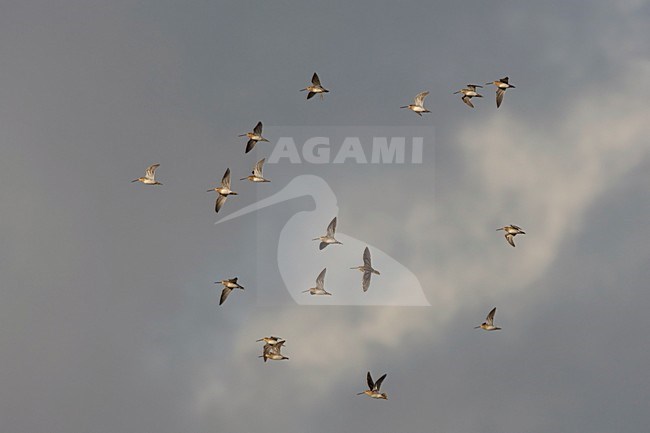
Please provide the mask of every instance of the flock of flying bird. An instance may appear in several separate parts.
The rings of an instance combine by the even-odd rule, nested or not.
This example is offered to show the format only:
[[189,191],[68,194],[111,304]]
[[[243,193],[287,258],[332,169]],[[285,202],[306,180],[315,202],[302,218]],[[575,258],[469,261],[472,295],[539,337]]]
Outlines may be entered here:
[[[265,362],[269,360],[289,360],[280,352],[286,341],[279,337],[271,336],[261,338],[256,342],[264,342],[262,353],[259,357]],[[230,195],[238,195],[231,187],[231,177],[230,168],[226,169],[219,186],[212,188],[206,192],[217,192],[215,211],[218,213]],[[362,288],[365,293],[369,288],[372,274],[380,275],[380,272],[372,267],[370,250],[367,246],[363,253],[363,265],[350,268],[359,270],[363,273],[362,282]],[[371,373],[367,372],[367,381],[368,389],[356,395],[366,395],[375,399],[387,399],[387,394],[380,392],[380,387],[387,374],[383,374],[377,381],[373,381]],[[248,137],[244,153],[249,153],[258,142],[269,142],[262,134],[263,122],[258,122],[251,132],[239,135],[239,137]],[[335,237],[337,217],[334,217],[326,229],[326,234],[313,239],[313,241],[320,241],[318,250],[322,250],[329,245],[342,244]],[[314,73],[310,85],[300,91],[307,91],[307,100],[318,94],[321,100],[330,91],[323,87],[318,74]],[[214,282],[223,285],[219,305],[223,304],[234,289],[244,290],[237,277]],[[471,100],[475,97],[482,98],[476,89],[484,87],[476,84],[467,84],[466,87],[453,94],[462,94],[461,99],[468,107],[475,108]],[[485,84],[493,84],[496,88],[496,103],[498,109],[501,105],[506,89],[516,87],[509,83],[508,76]],[[430,92],[424,91],[415,96],[413,104],[400,107],[409,109],[420,116],[424,113],[431,113],[424,105],[424,100]],[[325,288],[325,275],[328,268],[324,268],[316,279],[316,286],[302,292],[312,295],[332,295]],[[259,183],[271,182],[263,176],[263,166],[266,158],[262,158],[254,167],[250,176],[239,179]],[[148,185],[163,185],[155,179],[155,171],[161,164],[153,164],[146,169],[145,176],[132,180]],[[514,236],[526,233],[518,226],[513,224],[497,229],[505,232],[505,239],[511,246],[515,247]],[[484,322],[474,328],[490,331],[502,329],[494,325],[494,318],[496,311],[495,306],[488,314]]]

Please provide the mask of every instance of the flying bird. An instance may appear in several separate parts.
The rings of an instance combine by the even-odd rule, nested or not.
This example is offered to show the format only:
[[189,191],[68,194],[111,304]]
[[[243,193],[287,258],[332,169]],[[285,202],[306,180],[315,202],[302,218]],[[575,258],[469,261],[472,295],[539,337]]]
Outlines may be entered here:
[[311,296],[312,295],[331,295],[331,293],[327,292],[324,288],[324,280],[326,272],[326,268],[324,268],[320,273],[317,278],[316,281],[316,287],[311,288],[307,290],[303,291],[303,293],[309,292]]
[[244,178],[239,179],[242,180],[248,180],[252,182],[270,182],[270,180],[264,178],[262,173],[263,167],[265,160],[265,158],[264,158],[259,161],[258,161],[253,170],[251,175],[248,176]]
[[482,88],[483,86],[472,84],[466,84],[467,87],[453,93],[456,94],[460,93],[463,95],[461,98],[464,103],[470,107],[475,108],[471,101],[471,98],[478,97],[482,98],[483,96],[478,93],[476,89],[478,88]]
[[320,240],[319,249],[322,250],[326,247],[331,244],[343,244],[334,238],[336,229],[337,217],[334,217],[328,226],[327,229],[326,235],[315,238],[311,240]]
[[424,100],[430,92],[425,91],[418,94],[414,99],[414,104],[409,105],[400,107],[401,108],[406,108],[414,112],[420,116],[422,116],[421,112],[422,113],[427,113],[431,112],[424,107]]
[[231,183],[230,170],[228,167],[221,181],[221,186],[217,187],[207,190],[209,192],[216,191],[218,194],[215,205],[215,212],[219,212],[226,200],[229,195],[238,195],[238,193],[231,190]]
[[271,345],[275,345],[281,342],[284,343],[285,341],[284,339],[280,337],[271,336],[269,337],[264,337],[260,339],[256,340],[256,342],[260,342],[264,341],[267,344]]
[[283,340],[273,344],[268,344],[270,343],[265,344],[263,348],[263,352],[260,358],[264,358],[263,359],[266,363],[267,359],[276,360],[288,360],[289,358],[281,354],[281,349],[285,341]]
[[363,273],[362,284],[363,291],[366,292],[369,287],[372,274],[380,275],[380,272],[374,269],[371,264],[371,258],[370,251],[367,246],[364,251],[363,256],[364,265],[350,268],[351,269],[357,269]]
[[250,152],[254,147],[258,141],[269,142],[270,141],[262,136],[262,128],[263,126],[261,121],[257,123],[257,124],[253,130],[253,132],[249,132],[244,134],[239,135],[239,137],[244,137],[244,136],[249,138],[246,148],[245,153]]
[[505,91],[509,88],[515,88],[514,85],[509,84],[509,77],[505,77],[498,80],[491,82],[485,84],[493,84],[497,87],[496,92],[496,102],[497,108],[499,108],[503,99]]
[[386,377],[386,373],[378,379],[377,382],[373,382],[370,372],[367,372],[367,382],[369,389],[356,394],[359,395],[365,394],[373,398],[378,399],[382,399],[387,400],[387,393],[380,393],[380,388],[383,381]]
[[319,94],[321,100],[323,99],[324,93],[330,92],[322,86],[319,77],[315,71],[311,79],[312,85],[300,90],[301,91],[308,91],[307,98],[308,99],[312,98],[315,94]]
[[145,176],[133,180],[132,182],[140,182],[144,184],[151,185],[161,185],[163,184],[155,180],[155,173],[156,169],[161,165],[159,164],[154,164],[150,166],[146,169]]
[[511,225],[496,229],[497,232],[501,230],[505,231],[505,235],[504,235],[508,243],[513,247],[515,247],[514,239],[513,239],[515,235],[522,234],[526,234],[521,228],[515,225]]
[[474,329],[479,329],[479,328],[483,329],[487,331],[501,330],[501,328],[499,327],[494,326],[494,318],[496,311],[496,307],[494,307],[489,313],[486,318],[484,323],[480,325],[475,327]]
[[232,290],[237,288],[243,290],[245,288],[237,283],[238,279],[237,277],[234,278],[215,282],[215,284],[222,284],[224,287],[221,294],[219,305],[222,305],[226,300],[229,295],[232,291]]

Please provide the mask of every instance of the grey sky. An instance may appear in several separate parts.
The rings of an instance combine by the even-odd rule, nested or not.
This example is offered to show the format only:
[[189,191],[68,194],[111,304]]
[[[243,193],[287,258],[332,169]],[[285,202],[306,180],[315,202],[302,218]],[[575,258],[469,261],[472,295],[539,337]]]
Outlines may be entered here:
[[[650,395],[648,317],[650,180],[649,109],[640,92],[650,72],[649,1],[581,2],[339,2],[0,1],[0,430],[14,433],[337,432],[542,433],[562,431],[598,433],[647,431]],[[227,200],[224,216],[279,190],[295,176],[316,172],[326,178],[337,198],[340,230],[391,254],[418,276],[432,307],[316,307],[257,304],[261,292],[284,287],[274,259],[280,229],[294,213],[314,208],[311,200],[303,197],[215,227],[214,195],[206,193],[229,166],[241,195]],[[418,166],[326,166],[264,167],[271,184],[255,186],[240,182],[256,161],[238,136],[261,120],[269,126],[434,125],[436,143],[425,151],[425,163]],[[492,81],[506,74],[515,85],[497,111],[492,87],[471,111],[452,93],[467,83]],[[288,362],[261,363],[255,340],[269,333],[286,337]],[[384,385],[388,402],[354,396],[364,388],[364,372],[389,373]],[[303,88],[316,70],[330,92],[323,101],[304,101]],[[219,308],[219,288],[212,282],[238,275],[247,291],[235,293]],[[422,119],[398,107],[427,89],[430,115]],[[513,222],[528,231],[512,249],[494,229]],[[128,183],[156,161],[161,188]],[[502,332],[488,333],[472,330],[494,305]],[[272,145],[260,142],[257,155],[267,157]]]

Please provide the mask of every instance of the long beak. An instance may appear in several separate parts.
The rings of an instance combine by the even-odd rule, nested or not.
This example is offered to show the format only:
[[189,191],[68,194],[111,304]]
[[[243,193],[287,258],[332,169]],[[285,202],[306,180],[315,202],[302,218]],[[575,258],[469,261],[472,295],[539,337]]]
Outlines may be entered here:
[[480,327],[481,326],[478,326],[474,327],[474,329],[479,329]]
[[132,180],[131,183],[139,181],[139,179],[134,179],[136,180]]
[[355,394],[357,395],[362,395],[366,393],[362,392],[360,393]]

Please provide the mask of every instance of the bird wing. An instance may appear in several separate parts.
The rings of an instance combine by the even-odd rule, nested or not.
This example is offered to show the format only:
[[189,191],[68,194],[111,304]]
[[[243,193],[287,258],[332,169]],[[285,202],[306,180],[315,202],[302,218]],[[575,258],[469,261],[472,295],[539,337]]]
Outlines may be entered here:
[[323,250],[328,244],[324,242],[320,242],[319,246],[319,250]]
[[429,91],[425,91],[417,94],[414,100],[415,104],[416,105],[422,107],[423,107],[424,101],[424,100],[427,96],[429,93]]
[[250,139],[249,139],[247,143],[246,149],[245,152],[246,153],[250,152],[255,146],[257,142],[256,140]]
[[229,287],[224,287],[221,294],[220,301],[219,305],[222,305],[226,300],[230,293],[231,293],[232,289],[228,288]]
[[261,121],[257,123],[257,124],[253,130],[253,132],[257,135],[261,135],[262,133],[262,128],[263,126]]
[[307,99],[311,99],[316,93],[310,91],[307,96]]
[[372,268],[371,263],[371,255],[368,247],[366,247],[364,251],[363,256],[364,266],[368,268]]
[[374,389],[375,385],[372,379],[370,372],[368,370],[367,377],[367,383],[370,390]]
[[493,325],[495,313],[496,313],[496,307],[489,312],[486,318],[486,323],[489,325]]
[[368,289],[370,284],[372,272],[370,271],[364,271],[362,281],[362,287],[364,292],[366,292]]
[[312,79],[311,81],[314,86],[321,86],[321,83],[319,77],[316,72],[315,72],[312,77]]
[[508,78],[507,76],[502,78],[498,81],[502,81],[500,82],[504,83],[508,84],[509,80],[509,76]]
[[512,224],[509,226],[517,230],[521,231],[522,229],[519,227],[513,224]]
[[226,196],[223,196],[219,194],[217,197],[215,207],[215,212],[217,212],[218,213],[220,209],[221,209],[227,198]]
[[467,96],[463,96],[462,99],[463,102],[467,105],[472,108],[474,108],[474,106],[471,101],[471,98]]
[[258,161],[253,170],[253,174],[254,176],[262,178],[263,177],[262,173],[263,167],[265,160],[265,158],[261,159],[263,160]]
[[231,185],[231,181],[230,170],[228,167],[222,178],[221,185],[226,188],[229,189],[230,189]]
[[384,379],[385,379],[387,374],[385,374],[382,376],[376,381],[374,390],[379,391],[382,383]]
[[317,288],[324,290],[324,281],[326,272],[326,268],[324,268],[320,273],[317,278],[316,281]]
[[505,237],[507,241],[511,246],[515,247],[514,239],[514,235],[507,233],[505,236]]
[[337,217],[334,217],[332,221],[330,223],[327,228],[327,236],[332,237],[334,236],[336,229],[337,221]]
[[155,173],[156,169],[161,165],[159,164],[153,164],[146,169],[145,177],[149,179],[154,180]]
[[502,102],[504,96],[505,90],[500,88],[497,88],[496,93],[496,100],[497,108],[499,108]]

